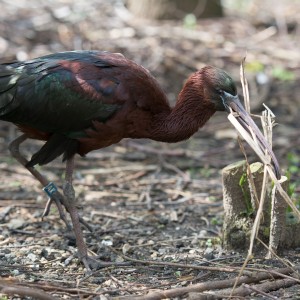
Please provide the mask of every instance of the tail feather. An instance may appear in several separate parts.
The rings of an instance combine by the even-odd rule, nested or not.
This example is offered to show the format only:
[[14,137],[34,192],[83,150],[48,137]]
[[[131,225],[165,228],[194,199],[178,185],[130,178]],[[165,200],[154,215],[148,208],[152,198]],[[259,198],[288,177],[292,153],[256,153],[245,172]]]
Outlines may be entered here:
[[59,156],[63,154],[63,161],[67,160],[77,153],[78,147],[79,142],[76,140],[68,138],[61,134],[53,134],[50,138],[37,153],[34,154],[31,159],[26,166],[31,168],[37,164],[44,165],[50,162]]

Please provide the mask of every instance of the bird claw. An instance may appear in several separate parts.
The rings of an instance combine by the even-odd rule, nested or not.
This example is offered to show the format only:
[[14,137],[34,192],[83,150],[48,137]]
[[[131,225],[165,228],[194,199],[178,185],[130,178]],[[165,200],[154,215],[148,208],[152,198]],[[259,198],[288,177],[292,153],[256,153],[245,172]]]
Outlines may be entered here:
[[132,264],[129,262],[118,262],[102,261],[97,258],[97,256],[85,256],[87,257],[79,258],[84,265],[86,269],[86,273],[89,274],[91,274],[92,270],[98,270],[102,268],[113,266],[127,266]]
[[81,260],[84,265],[86,269],[86,273],[89,274],[93,271],[91,270],[97,270],[101,268],[101,261],[100,261],[95,258],[90,256],[86,256],[86,257],[81,258]]

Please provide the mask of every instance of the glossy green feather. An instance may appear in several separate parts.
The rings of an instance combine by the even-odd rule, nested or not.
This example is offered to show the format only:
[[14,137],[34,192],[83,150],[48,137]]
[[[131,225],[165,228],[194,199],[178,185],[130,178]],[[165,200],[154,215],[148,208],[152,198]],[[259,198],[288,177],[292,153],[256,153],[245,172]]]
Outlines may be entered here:
[[[24,63],[13,64],[10,66],[5,65],[0,67],[0,119],[30,126],[36,129],[46,132],[63,134],[71,137],[84,135],[83,130],[93,125],[91,120],[96,120],[104,122],[115,112],[117,111],[120,105],[109,103],[105,103],[105,97],[99,93],[96,98],[91,98],[90,95],[85,95],[85,90],[79,91],[81,83],[78,78],[82,81],[85,78],[80,78],[80,74],[74,74],[70,71],[59,65],[60,59],[70,60],[75,61],[80,59],[80,63],[86,61],[94,65],[98,63],[99,66],[108,67],[109,65],[98,58],[92,59],[88,52],[83,54],[78,52],[69,54],[60,53],[51,55]],[[73,87],[78,88],[75,91]]]
[[[107,69],[115,67],[102,58],[103,51],[73,51],[71,52],[58,53],[23,62],[0,65],[0,119],[15,123],[21,127],[25,126],[49,135],[48,139],[44,146],[34,155],[28,165],[45,164],[63,154],[63,158],[67,159],[78,152],[78,138],[86,137],[85,129],[93,128],[93,121],[106,122],[122,105],[113,102],[110,97],[119,83],[112,81],[113,85],[106,89],[102,89],[99,83],[102,78],[106,79],[102,69]],[[69,66],[71,62],[75,66],[74,70]]]

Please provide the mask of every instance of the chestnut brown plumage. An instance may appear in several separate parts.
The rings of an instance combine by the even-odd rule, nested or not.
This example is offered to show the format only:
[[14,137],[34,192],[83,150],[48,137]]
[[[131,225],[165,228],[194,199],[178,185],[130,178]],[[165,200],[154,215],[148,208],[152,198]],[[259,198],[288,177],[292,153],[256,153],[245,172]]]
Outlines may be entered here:
[[[97,51],[72,51],[53,54],[24,62],[14,62],[0,66],[0,119],[15,123],[24,134],[11,144],[10,148],[13,155],[45,186],[49,182],[34,169],[35,164],[47,164],[60,155],[67,161],[66,174],[66,183],[64,187],[65,198],[61,196],[52,185],[49,194],[59,207],[62,218],[64,218],[60,203],[64,205],[71,216],[80,257],[88,268],[87,250],[82,237],[79,218],[75,206],[72,185],[73,159],[75,154],[84,155],[93,150],[100,149],[118,142],[124,138],[145,138],[170,143],[187,139],[206,123],[216,111],[227,111],[231,109],[239,114],[239,120],[247,131],[251,127],[263,147],[267,149],[271,156],[277,177],[280,176],[279,166],[274,155],[256,126],[244,109],[239,100],[234,82],[228,74],[222,70],[208,66],[192,74],[188,79],[178,97],[175,107],[171,108],[165,95],[157,82],[146,69],[127,59],[123,55]],[[19,144],[27,138],[45,140],[44,146],[27,161],[18,153]]]

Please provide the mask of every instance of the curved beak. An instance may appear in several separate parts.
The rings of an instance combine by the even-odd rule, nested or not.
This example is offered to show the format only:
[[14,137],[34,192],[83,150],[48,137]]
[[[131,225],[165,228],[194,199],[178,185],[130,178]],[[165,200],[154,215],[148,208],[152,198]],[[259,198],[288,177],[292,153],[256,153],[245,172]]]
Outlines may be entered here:
[[225,91],[222,97],[225,108],[229,113],[232,111],[238,114],[237,120],[244,129],[252,136],[252,132],[255,135],[260,147],[263,151],[267,151],[271,158],[275,174],[277,179],[281,179],[281,173],[278,161],[270,146],[255,123],[250,116],[246,111],[240,101],[238,95],[234,96],[226,92]]

